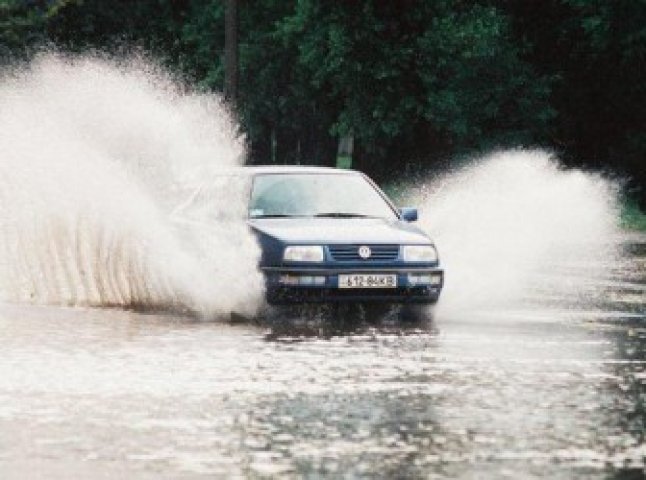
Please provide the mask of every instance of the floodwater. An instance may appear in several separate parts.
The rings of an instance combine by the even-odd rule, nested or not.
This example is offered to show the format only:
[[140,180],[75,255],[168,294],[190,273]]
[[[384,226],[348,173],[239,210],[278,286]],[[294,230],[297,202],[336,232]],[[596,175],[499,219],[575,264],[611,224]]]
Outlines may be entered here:
[[294,329],[274,330],[265,326],[197,321],[179,316],[111,310],[4,305],[0,311],[0,478],[227,478],[231,477],[454,478],[644,478],[646,453],[646,236],[632,235],[623,239],[624,258],[587,276],[588,266],[576,265],[550,273],[590,284],[586,296],[565,299],[549,289],[549,274],[516,308],[444,311],[429,325],[403,326],[391,321],[373,327],[360,321],[340,326],[294,320]]
[[[172,76],[139,58],[68,57],[49,53],[36,57],[30,65],[6,71],[0,84],[0,479],[305,477],[380,478],[644,478],[645,456],[646,237],[616,232],[620,185],[598,174],[565,168],[548,151],[516,149],[494,152],[428,178],[402,178],[400,203],[420,206],[420,225],[435,236],[446,273],[446,285],[432,323],[401,325],[391,318],[377,325],[360,312],[307,312],[270,325],[199,320],[233,312],[251,316],[262,303],[262,278],[257,269],[260,251],[245,222],[246,198],[222,172],[245,162],[245,140],[221,98],[173,82]],[[193,318],[167,312],[171,310],[195,313]]]

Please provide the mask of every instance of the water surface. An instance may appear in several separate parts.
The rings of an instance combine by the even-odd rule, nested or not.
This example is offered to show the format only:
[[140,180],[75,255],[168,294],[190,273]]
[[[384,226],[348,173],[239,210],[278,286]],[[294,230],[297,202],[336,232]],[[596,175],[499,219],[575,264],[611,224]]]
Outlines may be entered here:
[[281,476],[305,477],[544,478],[643,478],[646,453],[645,433],[646,331],[646,237],[634,236],[624,239],[624,258],[603,269],[596,265],[563,266],[551,276],[580,278],[593,267],[585,295],[568,299],[549,289],[549,275],[515,308],[451,311],[438,316],[431,325],[403,326],[391,322],[373,327],[362,323],[338,332],[312,322],[287,331],[248,324],[230,325],[163,314],[141,314],[118,310],[78,309],[7,305],[0,309],[0,467],[2,478],[136,477],[141,478],[205,478]]

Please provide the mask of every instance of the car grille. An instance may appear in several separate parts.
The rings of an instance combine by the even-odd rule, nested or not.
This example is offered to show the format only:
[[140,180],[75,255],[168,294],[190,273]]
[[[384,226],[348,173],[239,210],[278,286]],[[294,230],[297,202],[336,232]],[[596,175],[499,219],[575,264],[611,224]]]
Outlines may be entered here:
[[370,257],[366,259],[361,258],[359,254],[359,247],[365,246],[356,244],[358,245],[329,245],[328,248],[332,259],[336,261],[362,261],[366,262],[375,261],[389,261],[396,260],[399,254],[399,245],[365,245],[369,247],[371,251]]

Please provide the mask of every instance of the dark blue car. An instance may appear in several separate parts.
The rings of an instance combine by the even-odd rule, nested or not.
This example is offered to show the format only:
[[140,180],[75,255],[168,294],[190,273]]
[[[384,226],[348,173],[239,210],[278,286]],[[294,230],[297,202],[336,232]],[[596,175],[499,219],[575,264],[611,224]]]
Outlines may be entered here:
[[403,304],[409,312],[422,311],[419,307],[437,302],[443,285],[443,275],[436,248],[428,235],[411,223],[417,220],[417,210],[409,208],[398,210],[381,190],[365,175],[356,171],[317,167],[245,167],[245,171],[251,180],[248,214],[250,226],[256,234],[262,250],[260,267],[266,279],[267,301],[271,304],[286,304],[320,302],[330,303],[355,302],[370,307],[388,307],[393,304]]

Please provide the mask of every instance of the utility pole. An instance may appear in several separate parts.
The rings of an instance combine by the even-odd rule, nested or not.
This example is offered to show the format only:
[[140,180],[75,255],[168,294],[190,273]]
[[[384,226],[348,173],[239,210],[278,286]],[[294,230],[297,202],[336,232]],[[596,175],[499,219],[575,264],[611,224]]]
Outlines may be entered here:
[[226,0],[225,7],[225,77],[224,91],[225,98],[234,105],[237,98],[238,76],[238,0]]

